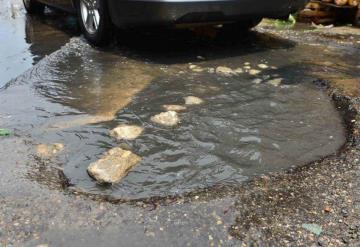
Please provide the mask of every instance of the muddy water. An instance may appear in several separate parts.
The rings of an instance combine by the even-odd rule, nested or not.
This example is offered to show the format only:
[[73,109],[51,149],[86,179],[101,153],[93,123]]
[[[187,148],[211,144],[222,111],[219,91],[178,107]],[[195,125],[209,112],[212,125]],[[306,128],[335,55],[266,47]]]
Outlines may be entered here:
[[[66,149],[53,161],[64,168],[64,172],[76,189],[98,194],[104,194],[119,198],[138,198],[181,193],[218,184],[236,184],[257,175],[288,168],[314,160],[335,152],[346,141],[341,117],[326,94],[310,83],[315,79],[311,72],[315,65],[307,62],[317,51],[314,47],[297,45],[265,34],[253,33],[239,43],[226,39],[218,41],[203,41],[176,32],[165,39],[160,35],[147,37],[147,44],[141,43],[137,35],[128,36],[122,40],[121,44],[103,51],[93,49],[78,38],[73,39],[63,48],[42,60],[30,70],[9,83],[7,88],[0,92],[0,126],[14,130],[17,135],[26,136],[34,143],[63,143]],[[86,173],[87,166],[100,157],[103,152],[116,146],[128,149],[142,157],[142,161],[118,184],[106,187],[98,185]],[[163,104],[184,104],[183,98],[190,95],[204,99],[204,104],[190,107],[180,114],[181,122],[178,126],[170,128],[150,123],[150,117],[161,112]],[[122,123],[142,125],[145,129],[144,133],[134,141],[115,142],[109,135],[109,130]],[[261,70],[258,75],[240,74],[229,77],[212,73],[217,66],[227,66],[234,69],[243,67],[247,61],[251,67],[258,69],[257,64],[264,63],[273,68]],[[254,79],[282,78],[283,82],[278,86],[264,82],[257,84]],[[189,69],[189,61],[202,69],[196,72]],[[341,56],[333,59],[342,60]]]

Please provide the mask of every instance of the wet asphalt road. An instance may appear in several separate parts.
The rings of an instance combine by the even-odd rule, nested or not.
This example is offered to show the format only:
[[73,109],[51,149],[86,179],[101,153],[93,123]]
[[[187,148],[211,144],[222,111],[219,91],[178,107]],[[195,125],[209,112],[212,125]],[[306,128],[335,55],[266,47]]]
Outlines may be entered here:
[[[96,123],[112,120],[122,106],[137,103],[113,87],[99,95],[103,99],[115,94],[115,99],[94,103],[93,98],[78,100],[84,91],[73,88],[65,101],[59,101],[63,88],[54,83],[54,74],[45,72],[60,69],[52,66],[67,49],[72,53],[77,51],[90,61],[94,58],[85,43],[77,38],[68,39],[76,34],[72,17],[65,16],[60,13],[50,13],[48,17],[36,19],[25,28],[29,18],[25,18],[21,8],[15,6],[19,11],[16,17],[1,15],[4,30],[12,30],[7,25],[15,25],[13,34],[0,37],[10,39],[17,38],[23,42],[19,48],[7,48],[2,62],[21,64],[21,66],[2,66],[1,81],[4,86],[1,91],[1,124],[15,132],[15,136],[0,139],[0,163],[1,167],[0,194],[0,243],[5,246],[35,246],[42,243],[51,246],[234,246],[253,243],[263,246],[312,245],[337,246],[343,244],[357,245],[359,239],[358,182],[355,178],[359,175],[359,143],[357,90],[359,81],[359,36],[354,29],[342,29],[333,33],[326,30],[311,30],[300,27],[294,30],[277,30],[265,23],[239,44],[232,39],[222,39],[214,46],[207,38],[199,37],[204,47],[192,38],[184,38],[185,43],[176,51],[170,48],[143,46],[135,34],[102,52],[109,54],[96,61],[93,68],[99,68],[99,64],[113,63],[113,70],[100,71],[113,81],[117,71],[127,67],[127,78],[136,78],[134,92],[144,89],[151,76],[174,74],[188,69],[188,63],[196,63],[205,68],[215,68],[220,65],[235,66],[247,59],[256,64],[260,55],[278,67],[285,67],[290,64],[295,67],[277,72],[288,81],[302,79],[314,95],[324,99],[318,102],[323,110],[334,105],[326,103],[328,92],[334,92],[335,102],[343,114],[331,112],[335,117],[327,121],[326,129],[331,129],[337,144],[324,154],[334,153],[344,142],[344,133],[341,125],[345,122],[348,137],[346,145],[339,154],[290,172],[277,171],[244,184],[228,186],[217,184],[211,188],[176,197],[135,201],[125,203],[107,202],[108,198],[92,196],[94,191],[77,187],[67,187],[58,166],[64,162],[61,158],[52,160],[39,160],[35,152],[35,145],[40,142],[52,142],[60,132],[66,138],[65,131],[53,133],[47,129],[41,132],[33,131],[46,122],[65,128],[87,124],[96,124],[90,133],[103,133]],[[307,223],[315,223],[323,229],[318,237],[301,226]],[[26,83],[29,74],[37,78],[37,82]],[[210,62],[199,63],[199,55],[206,57]],[[60,25],[56,18],[63,18],[68,25]],[[68,112],[79,114],[80,118],[70,118]],[[118,61],[119,53],[130,61]],[[115,143],[104,143],[104,150]],[[50,107],[43,97],[52,99]],[[18,27],[24,27],[26,31],[19,33]],[[28,42],[28,29],[33,34]],[[210,92],[199,89],[205,96]],[[51,56],[40,61],[46,54]],[[33,29],[41,26],[40,32]],[[330,89],[325,88],[330,80]],[[153,92],[151,87],[144,92]],[[312,86],[312,81],[320,82]],[[61,82],[63,77],[55,78]],[[88,94],[93,95],[90,87]],[[239,49],[242,45],[248,49]],[[39,118],[38,111],[43,113]],[[37,93],[33,94],[34,86]]]

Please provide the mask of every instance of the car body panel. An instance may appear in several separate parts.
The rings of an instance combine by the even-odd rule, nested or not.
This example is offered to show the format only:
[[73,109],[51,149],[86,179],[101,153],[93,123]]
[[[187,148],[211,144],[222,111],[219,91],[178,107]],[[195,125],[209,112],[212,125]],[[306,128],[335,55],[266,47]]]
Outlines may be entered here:
[[304,6],[305,0],[257,0],[255,5],[253,0],[119,0],[110,0],[108,3],[111,17],[114,23],[119,26],[154,25],[165,25],[189,23],[225,22],[240,21],[243,19],[247,19],[269,17],[284,17]]
[[[207,0],[106,0],[108,5],[111,20],[116,26],[121,27],[167,25],[210,23],[218,23],[233,22],[252,19],[256,18],[271,17],[281,18],[287,16],[303,7],[307,1],[305,0]],[[38,0],[45,4],[71,12],[76,12],[75,7],[74,0]]]

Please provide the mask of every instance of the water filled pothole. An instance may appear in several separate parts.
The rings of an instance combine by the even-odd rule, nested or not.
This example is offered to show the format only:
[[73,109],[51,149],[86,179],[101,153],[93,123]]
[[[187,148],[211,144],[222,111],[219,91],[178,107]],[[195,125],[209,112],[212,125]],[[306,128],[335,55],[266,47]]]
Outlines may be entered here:
[[[284,61],[284,57],[304,52],[304,48],[280,49],[275,53],[270,49],[259,50],[251,45],[247,55],[229,57],[200,62],[203,68],[213,68],[224,65],[234,68],[243,67],[246,61],[254,67],[263,62],[277,68],[261,70],[257,76],[242,73],[232,76],[216,75],[206,69],[198,72],[191,71],[188,64],[176,63],[166,66],[146,61],[127,58],[120,53],[102,52],[91,48],[78,40],[73,40],[69,45],[41,62],[30,71],[17,79],[1,96],[2,102],[10,105],[8,110],[15,113],[12,119],[19,129],[28,126],[22,130],[38,142],[47,143],[62,142],[66,150],[57,158],[63,165],[65,174],[74,186],[90,193],[108,195],[118,198],[140,198],[183,193],[217,184],[236,184],[257,175],[279,170],[313,161],[336,151],[346,141],[341,117],[326,94],[311,85],[312,76],[306,74],[306,69],[297,59]],[[101,186],[88,176],[86,169],[89,164],[97,159],[107,150],[116,146],[121,146],[139,155],[143,160],[120,182],[112,186]],[[203,104],[189,107],[180,114],[181,122],[176,128],[162,127],[151,122],[150,117],[161,112],[164,104],[184,104],[183,98],[191,94],[204,100]],[[123,123],[140,125],[145,128],[144,133],[134,141],[117,142],[109,136],[109,130]],[[282,77],[284,82],[277,86],[270,83],[255,83],[255,78]],[[14,94],[25,103],[21,106],[8,104]],[[261,37],[257,37],[257,42],[263,44]]]

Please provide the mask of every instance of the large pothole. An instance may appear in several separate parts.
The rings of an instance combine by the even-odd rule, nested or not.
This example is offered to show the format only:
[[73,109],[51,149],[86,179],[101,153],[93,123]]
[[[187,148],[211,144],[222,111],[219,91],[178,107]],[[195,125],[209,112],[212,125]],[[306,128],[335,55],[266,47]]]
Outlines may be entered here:
[[[288,43],[263,35],[254,37],[254,42],[234,46],[218,46],[216,53],[224,53],[224,58],[199,60],[196,67],[183,63],[160,65],[149,59],[128,58],[122,55],[122,51],[104,52],[95,50],[76,39],[68,45],[42,61],[31,70],[10,83],[8,88],[1,93],[0,102],[2,107],[0,114],[13,116],[2,120],[2,126],[19,129],[19,134],[28,135],[39,143],[63,143],[66,147],[56,160],[63,165],[65,174],[73,186],[89,193],[107,195],[117,198],[140,198],[178,194],[218,184],[236,184],[257,175],[279,170],[313,161],[337,151],[345,141],[345,132],[341,117],[326,94],[311,84],[313,77],[309,74],[307,64],[301,64],[304,52],[311,52],[313,48],[296,47],[290,48]],[[131,150],[141,157],[141,162],[136,166],[118,183],[111,186],[98,185],[86,172],[87,166],[99,158],[106,150],[116,146]],[[163,105],[173,104],[184,105],[184,97],[192,95],[201,98],[204,104],[189,106],[179,114],[181,121],[176,127],[164,127],[150,122],[151,117],[163,111]],[[144,127],[144,132],[135,140],[118,142],[109,135],[109,131],[120,124],[134,124]],[[226,66],[236,72],[230,74],[213,72],[220,66]],[[231,50],[240,50],[242,55],[226,56]],[[182,58],[190,55],[190,51],[180,51]],[[211,48],[202,52],[211,57]]]

